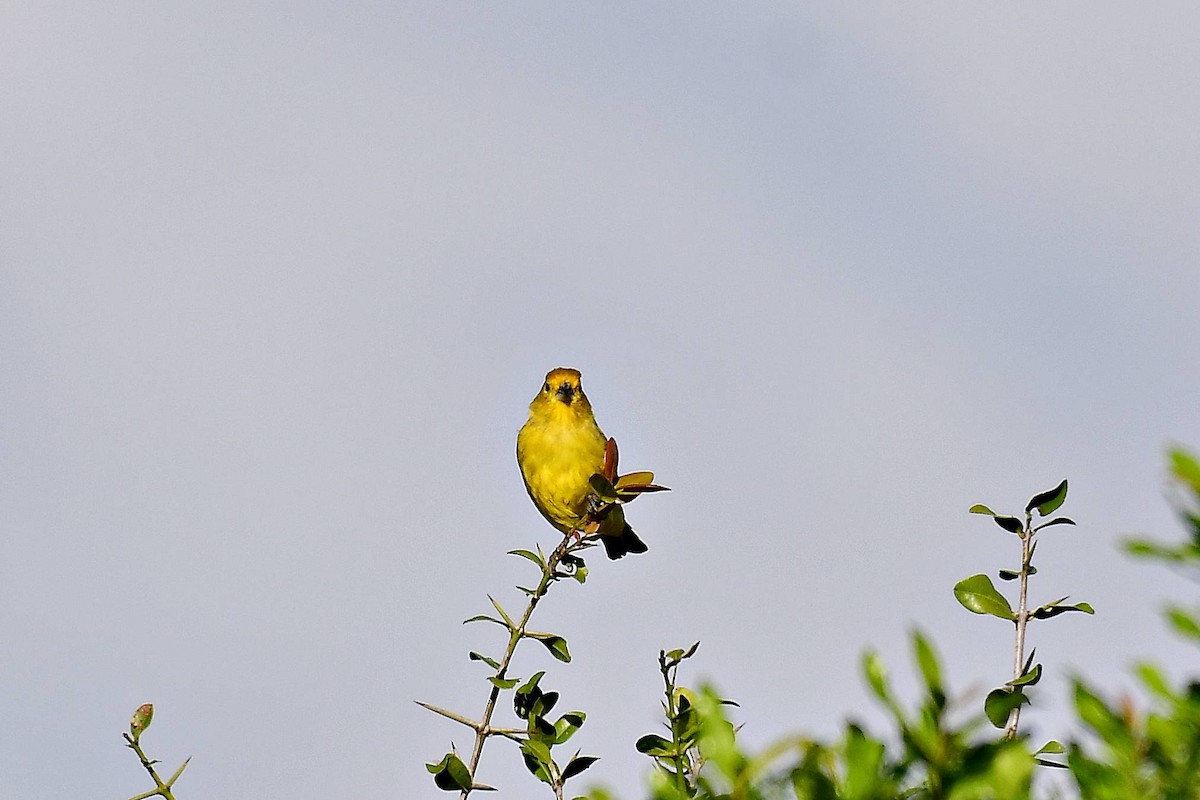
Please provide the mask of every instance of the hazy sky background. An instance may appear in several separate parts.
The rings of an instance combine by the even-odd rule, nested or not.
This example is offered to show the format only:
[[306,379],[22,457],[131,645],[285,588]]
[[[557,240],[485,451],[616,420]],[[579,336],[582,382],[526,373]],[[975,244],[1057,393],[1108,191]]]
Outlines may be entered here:
[[[0,562],[0,794],[8,798],[131,797],[150,784],[119,736],[138,703],[158,706],[145,746],[168,770],[191,754],[179,797],[435,797],[423,764],[469,736],[411,703],[418,698],[477,715],[488,687],[467,651],[500,649],[499,629],[459,622],[488,609],[487,592],[513,607],[531,569],[504,551],[558,541],[524,495],[513,455],[516,432],[546,369],[577,366],[604,430],[622,443],[622,467],[654,469],[673,493],[641,499],[628,513],[651,552],[614,563],[593,556],[588,584],[557,587],[534,624],[567,636],[576,660],[562,666],[531,644],[518,656],[516,675],[547,669],[545,682],[590,716],[573,743],[602,760],[572,786],[600,781],[634,799],[649,763],[632,744],[659,723],[657,650],[703,641],[683,680],[710,679],[741,704],[744,740],[755,747],[789,731],[831,734],[846,715],[879,720],[857,674],[861,650],[878,647],[904,690],[913,688],[906,631],[918,623],[936,640],[969,706],[1008,676],[1011,627],[961,610],[950,591],[960,577],[1016,565],[1016,541],[965,509],[977,502],[1017,512],[1032,493],[1071,478],[1065,512],[1080,524],[1045,533],[1033,598],[1090,600],[1097,616],[1068,615],[1031,630],[1047,675],[1025,720],[1040,737],[1069,736],[1064,677],[1078,667],[1116,691],[1134,659],[1153,654],[1179,672],[1195,660],[1158,622],[1162,601],[1196,595],[1185,579],[1122,557],[1115,546],[1128,533],[1182,536],[1163,498],[1163,448],[1174,440],[1200,447],[1200,147],[1200,9],[1194,3],[1085,3],[537,3],[5,4],[0,10],[0,521],[4,545]],[[513,798],[545,796],[505,742],[491,744],[478,777]]]

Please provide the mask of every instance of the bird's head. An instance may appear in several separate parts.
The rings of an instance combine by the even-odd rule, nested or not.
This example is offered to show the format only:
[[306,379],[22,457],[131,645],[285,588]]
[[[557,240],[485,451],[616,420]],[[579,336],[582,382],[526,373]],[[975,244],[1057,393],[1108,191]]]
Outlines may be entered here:
[[548,372],[540,391],[534,400],[534,404],[546,408],[570,409],[574,411],[590,410],[590,404],[581,386],[581,375],[579,371],[571,368],[557,368]]

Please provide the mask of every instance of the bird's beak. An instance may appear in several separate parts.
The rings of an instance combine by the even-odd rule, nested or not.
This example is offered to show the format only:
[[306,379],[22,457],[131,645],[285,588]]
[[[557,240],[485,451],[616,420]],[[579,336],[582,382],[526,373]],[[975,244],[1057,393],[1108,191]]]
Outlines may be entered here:
[[556,397],[560,400],[568,405],[570,405],[573,399],[575,392],[574,388],[571,384],[563,382],[556,391]]

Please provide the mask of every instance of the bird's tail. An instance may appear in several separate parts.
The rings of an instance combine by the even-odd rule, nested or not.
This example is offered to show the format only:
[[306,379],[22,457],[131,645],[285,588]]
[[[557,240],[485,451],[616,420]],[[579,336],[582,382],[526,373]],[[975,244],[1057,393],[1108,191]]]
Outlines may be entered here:
[[620,536],[601,536],[600,538],[609,559],[614,560],[621,558],[628,553],[645,553],[648,549],[647,545],[640,539],[629,525],[625,524]]

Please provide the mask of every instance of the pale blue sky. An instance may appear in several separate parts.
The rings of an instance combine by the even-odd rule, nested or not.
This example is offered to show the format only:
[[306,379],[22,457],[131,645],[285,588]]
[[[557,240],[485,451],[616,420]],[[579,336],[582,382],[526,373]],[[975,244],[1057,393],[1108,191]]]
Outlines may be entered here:
[[[193,755],[180,797],[434,796],[423,763],[469,738],[411,703],[418,698],[477,714],[488,688],[466,651],[499,647],[496,630],[458,625],[530,575],[503,551],[557,540],[523,493],[512,450],[529,401],[549,367],[575,366],[626,468],[652,468],[674,492],[641,500],[628,513],[651,552],[615,563],[593,558],[589,584],[556,589],[535,624],[568,637],[576,662],[566,667],[531,649],[518,658],[519,675],[545,668],[564,705],[590,712],[576,743],[602,760],[586,775],[634,797],[649,762],[632,747],[658,720],[657,649],[704,642],[687,680],[709,677],[738,702],[752,745],[795,730],[829,734],[846,714],[878,720],[856,674],[861,649],[875,645],[910,688],[906,628],[925,626],[970,705],[1007,676],[1010,629],[959,609],[950,589],[963,576],[1013,565],[1016,543],[965,509],[977,501],[1008,511],[1067,476],[1076,528],[1047,531],[1033,596],[1092,601],[1097,617],[1065,616],[1031,632],[1048,673],[1025,720],[1043,736],[1067,736],[1063,676],[1082,666],[1116,689],[1135,657],[1192,658],[1163,634],[1156,608],[1193,590],[1183,579],[1121,558],[1114,545],[1131,531],[1180,535],[1162,498],[1162,449],[1174,439],[1200,447],[1200,227],[1199,10],[1191,3],[745,4],[311,3],[225,6],[10,4],[0,11],[0,410],[1,640],[0,788],[11,797],[131,797],[148,784],[119,736],[138,703],[158,705],[147,747],[167,763]],[[516,798],[540,795],[513,752],[495,743],[478,777]]]

